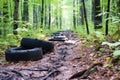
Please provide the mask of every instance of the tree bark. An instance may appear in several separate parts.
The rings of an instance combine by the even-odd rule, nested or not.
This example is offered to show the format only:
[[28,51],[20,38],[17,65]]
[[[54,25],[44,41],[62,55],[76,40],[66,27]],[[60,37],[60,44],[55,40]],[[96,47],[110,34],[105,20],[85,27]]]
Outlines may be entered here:
[[[60,29],[62,29],[62,17],[63,15],[62,14],[63,12],[61,7],[60,7]],[[63,0],[61,0],[60,3],[60,5],[59,6],[62,6],[63,2]]]
[[108,0],[107,11],[108,13],[106,17],[107,21],[106,19],[106,28],[105,35],[108,35],[108,29],[109,19],[108,21],[110,10],[110,1],[112,0]]
[[62,29],[62,9],[60,7],[60,29]]
[[[83,26],[84,24],[84,12],[83,7],[84,6],[80,5],[80,22]],[[81,4],[82,0],[78,3]]]
[[73,25],[75,30],[76,28],[76,17],[75,12],[76,14],[75,9],[75,5],[76,1],[75,3],[76,0],[74,0],[73,3]]
[[28,0],[24,0],[24,4],[23,7],[24,5],[23,10],[22,20],[24,21],[28,21],[29,19],[28,6]]
[[44,0],[45,4],[44,5],[45,9],[44,16],[45,14],[44,19],[45,19],[44,22],[46,28],[47,24],[47,2],[48,1]]
[[77,0],[77,26],[81,25],[80,24],[80,0]]
[[120,0],[117,0],[117,16],[119,17],[120,20],[120,15],[118,13],[120,13]]
[[58,28],[59,23],[58,12],[57,10],[56,15],[56,16],[55,20],[57,28]]
[[3,9],[3,13],[4,19],[3,17],[3,22],[6,23],[9,21],[8,10],[8,6],[7,1],[6,3],[4,3]]
[[9,21],[9,17],[8,8],[8,2],[6,1],[3,5],[3,21],[4,25],[3,26],[3,30],[2,34],[3,32],[3,37],[5,38],[8,30],[7,29],[7,25]]
[[93,8],[94,16],[93,14],[94,20],[94,29],[98,29],[103,27],[100,25],[102,22],[102,16],[98,16],[98,14],[102,13],[101,12],[100,0],[94,0],[93,4],[94,3],[93,7],[94,9]]
[[[0,15],[0,16],[4,16],[3,15],[3,6],[0,6],[0,8],[1,10],[2,9],[1,11],[0,9]],[[3,25],[0,25],[0,35],[2,35],[3,31],[2,29]],[[0,23],[3,23],[3,18],[1,17],[0,18]],[[2,4],[3,4],[3,3],[2,2]]]
[[43,24],[44,16],[44,0],[42,0],[42,5],[41,16],[41,28],[43,28]]
[[17,34],[16,30],[18,27],[18,21],[17,23],[18,19],[18,13],[19,9],[18,11],[19,7],[19,0],[14,0],[14,5],[15,3],[14,10],[14,15],[13,13],[14,17],[14,23],[13,27],[14,25],[13,30],[13,34],[17,35],[15,34]]
[[37,27],[37,7],[34,3],[33,8],[33,21],[34,27]]
[[[1,27],[3,26],[0,26],[0,35],[2,35],[2,28]],[[1,17],[3,15],[1,11],[0,14]],[[2,18],[0,18],[0,22],[2,22]]]
[[51,27],[51,0],[49,3],[49,17],[48,28],[49,30]]
[[86,10],[85,2],[86,1],[82,0],[83,1],[83,5],[84,15],[86,26],[86,30],[88,35],[90,33],[89,30],[87,17]]

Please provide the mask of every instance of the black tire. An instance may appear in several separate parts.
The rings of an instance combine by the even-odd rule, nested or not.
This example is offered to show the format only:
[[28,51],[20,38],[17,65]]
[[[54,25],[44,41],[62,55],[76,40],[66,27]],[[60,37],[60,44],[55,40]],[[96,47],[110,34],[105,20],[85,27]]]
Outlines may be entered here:
[[67,37],[65,36],[55,36],[52,38],[48,40],[51,41],[66,41],[67,39]]
[[48,52],[50,52],[54,50],[54,45],[50,42],[36,39],[32,38],[23,38],[21,41],[21,46],[25,48],[30,49],[38,47],[41,47],[43,51],[44,54]]
[[65,39],[62,39],[52,38],[48,40],[51,41],[63,41],[64,43]]
[[14,47],[16,48],[11,48],[5,51],[5,57],[7,61],[11,61],[15,62],[22,61],[30,61],[28,60],[34,61],[38,60],[42,58],[42,49],[40,48],[26,49],[22,47]]
[[52,36],[66,36],[67,38],[71,38],[70,37],[73,32],[72,30],[61,30],[63,31],[58,31],[52,34]]

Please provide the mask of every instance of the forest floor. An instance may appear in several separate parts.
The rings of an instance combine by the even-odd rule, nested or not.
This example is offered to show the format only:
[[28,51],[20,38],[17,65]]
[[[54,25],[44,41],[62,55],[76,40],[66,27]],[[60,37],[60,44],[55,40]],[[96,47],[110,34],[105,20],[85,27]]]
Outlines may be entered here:
[[[44,55],[43,58],[37,61],[20,61],[19,63],[5,62],[0,62],[0,80],[120,80],[120,75],[118,70],[119,68],[120,63],[119,61],[112,65],[111,64],[110,66],[112,58],[110,53],[104,51],[102,54],[98,54],[98,52],[93,49],[95,48],[91,47],[82,46],[82,39],[81,39],[77,36],[74,33],[71,38],[67,41],[63,42],[58,41],[52,42],[55,44],[55,48],[54,51]],[[105,60],[110,57],[111,57],[110,60]],[[5,57],[0,57],[3,58]]]

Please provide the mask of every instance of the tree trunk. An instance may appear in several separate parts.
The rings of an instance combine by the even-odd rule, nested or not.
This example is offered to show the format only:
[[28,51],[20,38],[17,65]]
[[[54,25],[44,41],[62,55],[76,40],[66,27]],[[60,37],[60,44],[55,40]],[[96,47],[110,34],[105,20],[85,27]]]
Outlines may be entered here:
[[84,15],[86,26],[87,34],[91,33],[89,31],[89,30],[87,17],[86,10],[85,1],[83,0],[83,5]]
[[[3,16],[3,6],[0,6],[0,16]],[[3,31],[2,29],[3,25],[1,24],[0,25],[0,35],[2,35]],[[1,17],[0,17],[0,23],[4,23],[3,22],[3,18]],[[2,10],[1,11],[1,9],[2,9]]]
[[92,8],[92,14],[91,19],[94,23],[94,14],[95,10],[94,12],[95,7],[94,9],[94,4],[95,0],[92,0],[92,5],[93,3]]
[[7,23],[9,19],[8,12],[8,6],[7,1],[5,4],[4,2],[3,11],[3,17],[4,15],[3,22],[6,23]]
[[28,21],[29,19],[28,6],[28,0],[24,0],[24,4],[23,7],[24,5],[23,10],[22,20],[24,21]]
[[[0,25],[0,35],[2,35],[2,27],[1,29],[2,25]],[[0,12],[0,16],[2,16],[3,15],[1,10]],[[0,23],[2,23],[2,18],[0,18]]]
[[41,28],[43,28],[43,24],[44,16],[44,0],[42,0],[42,5],[41,16]]
[[58,13],[57,11],[56,18],[55,18],[57,29],[58,27],[58,19],[59,21],[58,17]]
[[108,35],[108,27],[109,19],[108,21],[110,10],[110,1],[112,0],[108,0],[107,11],[108,13],[106,17],[107,21],[106,19],[106,29],[105,34]]
[[119,15],[120,11],[120,0],[117,0],[117,15],[119,18],[120,20],[120,13]]
[[102,25],[100,25],[102,22],[102,16],[98,16],[98,14],[102,13],[101,12],[100,0],[94,0],[93,4],[94,3],[93,7],[94,9],[93,8],[94,16],[93,14],[94,20],[94,29],[97,29],[102,28]]
[[45,3],[44,8],[45,6],[44,16],[45,14],[44,19],[45,19],[44,22],[46,28],[47,24],[47,5],[46,0],[44,0]]
[[21,12],[20,10],[21,16],[21,18],[20,18],[22,22],[23,10],[23,2],[25,1],[21,0],[19,6],[20,4]]
[[14,25],[13,30],[13,34],[17,35],[15,34],[17,34],[16,30],[18,27],[18,21],[17,23],[18,19],[18,13],[19,9],[18,11],[19,7],[19,0],[14,0],[14,5],[15,3],[14,10],[14,15],[13,13],[14,17],[14,23],[13,27]]
[[37,27],[37,12],[36,7],[37,7],[34,3],[33,5],[33,21],[34,27]]
[[58,3],[56,4],[55,17],[55,25],[58,29],[59,27],[58,28],[59,25],[59,10]]
[[79,26],[79,0],[77,0],[77,4],[76,2],[77,7],[77,11],[75,12],[77,12],[76,19],[76,26]]
[[60,7],[60,29],[62,29],[62,9]]
[[[39,5],[38,12],[38,24],[41,25],[41,5]],[[41,1],[39,1],[39,4],[41,4]]]
[[75,13],[76,15],[75,6],[76,1],[75,3],[76,0],[74,0],[73,3],[73,25],[75,30],[76,28],[76,16]]
[[49,17],[48,28],[49,30],[51,27],[51,0],[49,3]]
[[4,4],[3,9],[3,17],[4,15],[3,22],[4,23],[3,30],[3,36],[5,39],[7,32],[7,26],[9,19],[8,7],[8,3],[7,0]]
[[60,6],[60,12],[59,10],[60,14],[59,13],[60,16],[59,21],[60,25],[60,29],[62,29],[62,14],[63,12],[61,7],[63,3],[63,0],[61,0],[60,3],[59,8]]
[[[84,14],[83,7],[84,6],[80,5],[80,22],[83,26],[84,24]],[[78,2],[80,3],[78,4],[81,4],[82,0]]]

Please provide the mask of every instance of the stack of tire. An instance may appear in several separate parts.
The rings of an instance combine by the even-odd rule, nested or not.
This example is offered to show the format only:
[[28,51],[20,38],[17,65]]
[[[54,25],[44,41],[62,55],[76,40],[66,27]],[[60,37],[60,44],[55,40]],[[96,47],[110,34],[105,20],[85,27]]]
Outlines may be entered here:
[[53,38],[49,39],[49,41],[65,41],[69,39],[73,31],[69,30],[61,30],[63,31],[58,31],[52,34]]
[[8,49],[5,51],[5,57],[7,61],[11,61],[15,62],[22,61],[35,61],[41,59],[43,55],[44,54],[48,52],[49,52],[53,51],[54,47],[54,45],[50,42],[42,40],[31,38],[22,38],[21,42],[19,47],[16,47]]

